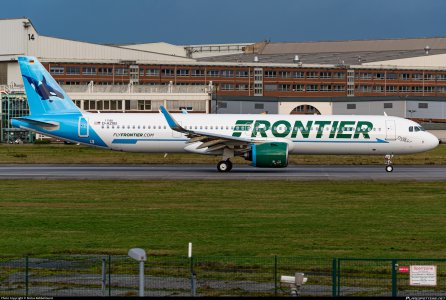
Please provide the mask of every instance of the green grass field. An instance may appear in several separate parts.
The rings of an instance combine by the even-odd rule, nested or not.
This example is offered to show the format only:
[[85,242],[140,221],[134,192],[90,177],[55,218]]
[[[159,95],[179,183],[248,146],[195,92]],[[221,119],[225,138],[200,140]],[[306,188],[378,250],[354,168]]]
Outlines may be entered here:
[[0,185],[0,256],[36,255],[58,253],[76,253],[126,254],[130,247],[141,247],[156,255],[187,255],[187,242],[194,242],[194,255],[262,256],[277,255],[324,257],[444,257],[446,241],[446,184],[442,182],[350,182],[224,181],[81,181],[1,180]]
[[[137,153],[124,153],[84,146],[59,144],[41,145],[10,145],[0,144],[0,163],[96,163],[100,164],[104,163],[109,164],[198,164],[207,163],[216,164],[220,159],[220,157],[208,156],[193,154],[168,154],[166,158],[162,153],[157,154]],[[375,165],[384,164],[383,156],[362,156],[354,155],[350,156],[328,155],[292,155],[290,158],[290,164],[340,164]],[[394,161],[395,165],[414,164],[421,165],[425,164],[432,165],[446,165],[446,145],[441,145],[435,149],[428,152],[411,155],[403,155],[395,157]],[[241,158],[236,158],[233,163],[240,164],[248,164],[249,162]]]

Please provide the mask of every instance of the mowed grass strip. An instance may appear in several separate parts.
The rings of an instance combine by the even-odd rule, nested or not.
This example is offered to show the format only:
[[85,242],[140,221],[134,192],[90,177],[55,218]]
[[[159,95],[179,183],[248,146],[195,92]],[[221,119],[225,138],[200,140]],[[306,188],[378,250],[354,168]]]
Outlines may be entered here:
[[263,256],[273,255],[286,256],[339,257],[444,257],[444,246],[446,242],[446,184],[442,182],[337,182],[223,181],[78,181],[2,180],[0,184],[0,256],[34,255],[58,253],[75,253],[126,254],[131,247],[143,247],[152,255],[187,255],[187,242],[194,242],[194,255]]
[[[52,164],[73,163],[96,164],[216,164],[222,157],[193,154],[168,154],[165,158],[163,153],[125,153],[78,145],[51,144],[49,145],[10,145],[0,144],[0,163],[10,163],[29,164],[33,163]],[[343,164],[366,165],[375,165],[384,164],[384,159],[382,155],[365,156],[355,155],[290,155],[290,164],[317,164],[336,165]],[[435,149],[427,152],[410,155],[396,155],[393,162],[397,165],[412,164],[421,165],[446,165],[446,145],[442,144]],[[247,164],[251,163],[241,158],[236,157],[233,161],[237,164]]]

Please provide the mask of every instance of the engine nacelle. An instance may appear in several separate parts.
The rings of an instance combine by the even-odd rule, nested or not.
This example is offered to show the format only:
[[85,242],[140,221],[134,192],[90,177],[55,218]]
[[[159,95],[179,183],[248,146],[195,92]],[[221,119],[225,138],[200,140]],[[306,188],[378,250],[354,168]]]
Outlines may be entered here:
[[246,160],[252,161],[251,165],[255,167],[276,168],[282,168],[288,166],[288,144],[284,142],[267,142],[269,143],[257,144],[259,145],[253,144],[251,146],[251,150],[244,155]]

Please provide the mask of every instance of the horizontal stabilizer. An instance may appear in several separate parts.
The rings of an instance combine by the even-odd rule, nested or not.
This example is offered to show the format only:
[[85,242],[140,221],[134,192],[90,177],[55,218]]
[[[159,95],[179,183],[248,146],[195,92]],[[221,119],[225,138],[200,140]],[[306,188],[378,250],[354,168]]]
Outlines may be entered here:
[[56,129],[57,128],[60,126],[58,122],[49,121],[45,121],[37,120],[27,117],[19,117],[17,118],[13,118],[21,121],[26,122],[40,127]]

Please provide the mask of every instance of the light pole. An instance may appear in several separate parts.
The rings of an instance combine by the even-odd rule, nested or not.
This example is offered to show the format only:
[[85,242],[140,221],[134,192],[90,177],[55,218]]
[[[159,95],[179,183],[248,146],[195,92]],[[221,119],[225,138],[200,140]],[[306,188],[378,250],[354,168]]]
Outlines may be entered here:
[[410,116],[412,119],[413,115],[412,115],[415,111],[416,113],[416,110],[410,109],[408,111],[411,115]]
[[145,250],[144,250],[140,248],[133,248],[129,250],[128,255],[135,260],[140,262],[139,267],[139,295],[140,297],[144,297],[144,263],[147,259]]

